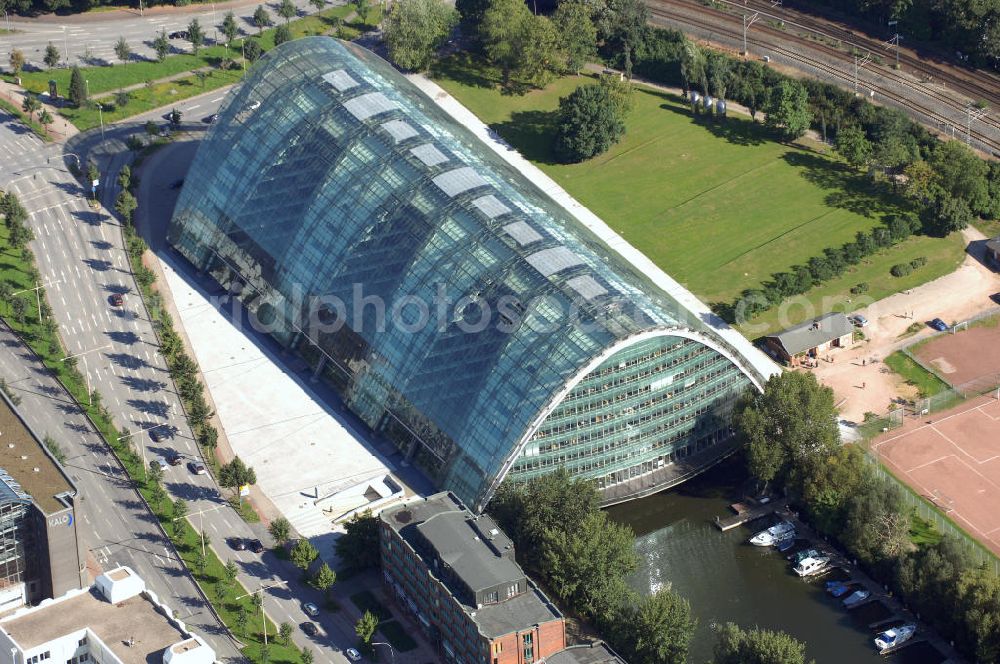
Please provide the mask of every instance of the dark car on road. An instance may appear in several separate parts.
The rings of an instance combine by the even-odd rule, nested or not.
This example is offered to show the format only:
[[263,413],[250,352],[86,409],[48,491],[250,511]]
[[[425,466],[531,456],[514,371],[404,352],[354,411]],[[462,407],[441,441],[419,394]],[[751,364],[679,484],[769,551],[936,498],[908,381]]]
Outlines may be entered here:
[[264,551],[264,547],[261,541],[257,539],[250,539],[247,543],[248,548],[253,552],[259,554]]
[[318,628],[316,624],[312,622],[305,622],[301,624],[301,628],[302,632],[308,636],[313,637],[318,634]]
[[110,296],[109,300],[112,305],[116,307],[121,307],[124,303],[124,295],[120,293],[115,293]]
[[150,437],[153,442],[158,442],[165,438],[161,428],[152,428],[149,432]]
[[217,121],[219,117],[218,113],[214,114],[212,114],[212,115],[205,118],[204,122],[208,124],[213,124]]
[[228,543],[231,548],[238,551],[243,551],[247,549],[246,541],[242,538],[237,537],[233,537],[228,539]]
[[176,452],[172,452],[166,456],[168,463],[172,466],[177,466],[182,464],[183,460],[181,456]]
[[943,320],[939,318],[934,318],[929,324],[932,328],[938,331],[946,331],[950,328]]
[[169,33],[168,38],[171,39],[187,39],[189,35],[188,31],[180,30],[181,31],[176,31]]

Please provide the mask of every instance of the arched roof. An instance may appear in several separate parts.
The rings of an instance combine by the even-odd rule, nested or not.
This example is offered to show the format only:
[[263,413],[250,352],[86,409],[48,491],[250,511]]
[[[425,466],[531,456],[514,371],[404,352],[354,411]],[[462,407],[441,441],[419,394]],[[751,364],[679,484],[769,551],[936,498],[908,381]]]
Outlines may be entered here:
[[[690,308],[652,282],[380,58],[359,46],[316,36],[290,42],[268,53],[228,101],[199,151],[176,209],[170,238],[185,251],[185,232],[235,267],[251,282],[269,285],[278,298],[291,299],[296,292],[344,303],[338,312],[367,343],[366,360],[356,368],[349,391],[353,409],[372,424],[389,413],[406,421],[406,412],[419,412],[455,444],[433,449],[447,468],[440,482],[470,504],[478,504],[544,409],[595,361],[627,340],[655,330],[676,330],[720,349],[759,385],[762,376]],[[382,297],[390,322],[382,326],[365,297]],[[427,303],[431,320],[422,326],[423,312],[415,302]],[[489,324],[479,330],[484,307],[492,313]],[[452,304],[439,310],[443,294]]]

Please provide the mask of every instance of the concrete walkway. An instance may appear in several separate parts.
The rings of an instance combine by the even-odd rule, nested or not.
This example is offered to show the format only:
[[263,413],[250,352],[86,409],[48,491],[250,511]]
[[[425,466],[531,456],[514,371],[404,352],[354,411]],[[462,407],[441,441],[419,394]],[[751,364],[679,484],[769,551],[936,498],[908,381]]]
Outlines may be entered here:
[[[62,143],[79,132],[76,127],[60,115],[57,107],[46,102],[47,95],[37,97],[42,104],[42,108],[48,110],[54,121],[46,129],[55,142]],[[25,95],[25,90],[19,86],[0,80],[0,97],[8,101],[19,109],[21,109]],[[38,118],[38,112],[34,116]]]

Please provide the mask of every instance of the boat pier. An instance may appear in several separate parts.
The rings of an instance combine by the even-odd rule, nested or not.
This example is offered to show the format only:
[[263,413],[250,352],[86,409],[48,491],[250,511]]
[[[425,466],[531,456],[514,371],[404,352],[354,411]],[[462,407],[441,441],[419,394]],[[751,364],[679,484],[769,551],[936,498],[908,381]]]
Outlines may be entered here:
[[723,517],[716,517],[715,524],[722,532],[727,531],[774,512],[780,512],[786,510],[787,504],[785,499],[764,502],[751,500],[730,505],[735,514]]

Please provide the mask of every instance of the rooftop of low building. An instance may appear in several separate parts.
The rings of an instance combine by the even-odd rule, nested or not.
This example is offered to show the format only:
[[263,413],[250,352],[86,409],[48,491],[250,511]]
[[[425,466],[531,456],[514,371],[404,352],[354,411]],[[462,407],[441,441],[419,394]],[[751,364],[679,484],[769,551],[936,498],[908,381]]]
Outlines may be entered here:
[[23,498],[26,493],[45,514],[56,513],[68,507],[55,496],[75,493],[75,487],[55,461],[45,450],[42,442],[19,416],[5,395],[0,395],[0,460],[0,468],[8,477],[0,473],[0,493],[12,498],[16,496]]
[[546,660],[547,664],[626,664],[625,660],[602,641],[598,641],[591,643],[571,646],[550,656]]
[[812,349],[822,344],[849,334],[853,334],[854,329],[853,325],[842,312],[833,312],[786,329],[771,336],[777,339],[788,354],[792,356]]

